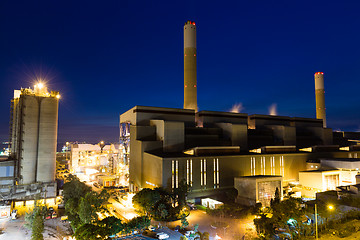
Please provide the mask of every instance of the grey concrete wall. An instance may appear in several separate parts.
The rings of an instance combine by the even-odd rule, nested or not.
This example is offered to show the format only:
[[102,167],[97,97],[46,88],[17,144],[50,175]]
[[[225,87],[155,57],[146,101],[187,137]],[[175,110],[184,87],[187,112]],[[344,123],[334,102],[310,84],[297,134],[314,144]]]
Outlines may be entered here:
[[20,170],[22,178],[20,182],[23,184],[27,184],[32,183],[36,181],[36,172],[37,150],[38,144],[39,110],[39,103],[37,98],[33,96],[22,96],[23,106],[23,111],[22,122],[23,126],[22,143],[22,149],[20,162],[21,166],[21,170]]
[[248,135],[247,137],[248,132],[248,128],[247,124],[243,124],[223,123],[217,123],[216,126],[220,127],[223,131],[223,136],[226,138],[231,140],[232,146],[240,146],[240,151],[244,151],[248,150]]
[[50,182],[55,181],[56,159],[57,134],[58,124],[58,99],[54,97],[42,98],[40,109],[40,121],[38,153],[37,173],[37,177],[36,181],[43,182]]

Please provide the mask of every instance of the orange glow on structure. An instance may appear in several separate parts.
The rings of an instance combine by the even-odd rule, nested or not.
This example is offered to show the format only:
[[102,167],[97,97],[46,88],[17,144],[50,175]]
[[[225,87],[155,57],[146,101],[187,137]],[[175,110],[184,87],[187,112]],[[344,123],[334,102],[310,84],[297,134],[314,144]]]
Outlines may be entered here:
[[315,75],[320,74],[324,75],[323,74],[325,73],[321,72],[316,72]]

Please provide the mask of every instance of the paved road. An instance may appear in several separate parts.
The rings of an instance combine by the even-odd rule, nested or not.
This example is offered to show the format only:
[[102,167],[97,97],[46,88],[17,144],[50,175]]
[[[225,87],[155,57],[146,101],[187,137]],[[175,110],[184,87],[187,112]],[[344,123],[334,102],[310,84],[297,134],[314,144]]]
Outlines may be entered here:
[[[162,229],[157,229],[153,232],[163,232],[169,235],[169,238],[166,240],[179,240],[182,235],[181,233],[177,232],[174,231],[167,228],[160,228]],[[119,238],[117,239],[135,240],[153,240],[157,238],[153,238],[139,234],[135,234],[137,235],[132,235]]]
[[[254,229],[253,220],[252,218],[244,219],[239,219],[227,218],[223,217],[221,218],[217,217],[213,217],[209,215],[204,211],[200,210],[192,210],[190,214],[187,219],[189,222],[189,227],[192,228],[197,224],[199,224],[198,230],[201,232],[210,232],[210,239],[213,240],[217,234],[219,236],[223,239],[232,239],[236,238],[238,239],[249,233],[246,233]],[[227,223],[230,227],[219,229],[215,229],[211,227],[211,224],[215,222],[220,222],[218,221]],[[181,225],[181,221],[174,221],[176,222],[166,223],[167,226],[173,228],[177,225]],[[244,239],[250,239],[249,237]]]

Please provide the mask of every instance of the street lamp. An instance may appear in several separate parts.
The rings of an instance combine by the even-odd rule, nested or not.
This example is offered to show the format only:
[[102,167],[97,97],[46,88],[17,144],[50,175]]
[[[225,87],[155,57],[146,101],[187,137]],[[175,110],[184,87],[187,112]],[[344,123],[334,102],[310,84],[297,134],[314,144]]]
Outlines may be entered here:
[[[316,230],[315,228],[316,239],[318,239],[318,230],[317,215],[317,203],[315,203],[315,224]],[[334,208],[334,206],[333,205],[329,205],[326,207],[330,210],[333,210]]]

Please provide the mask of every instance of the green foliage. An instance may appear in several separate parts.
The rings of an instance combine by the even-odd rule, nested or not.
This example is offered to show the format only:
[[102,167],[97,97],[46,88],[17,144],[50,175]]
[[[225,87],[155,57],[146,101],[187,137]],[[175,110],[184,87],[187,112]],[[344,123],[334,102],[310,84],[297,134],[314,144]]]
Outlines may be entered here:
[[302,201],[301,199],[294,198],[290,197],[290,198],[285,200],[281,202],[280,201],[278,202],[274,201],[272,207],[271,205],[272,214],[273,212],[272,220],[274,224],[274,226],[282,228],[288,228],[287,222],[289,219],[293,219],[298,223],[303,221],[305,217],[305,212],[303,208],[301,207]]
[[139,212],[139,213],[147,215],[153,213],[153,209],[152,208],[161,198],[160,191],[153,189],[145,188],[140,191],[133,197],[132,201],[134,205]]
[[209,240],[209,234],[208,232],[204,232],[202,233],[199,231],[197,231],[195,235],[196,235],[195,239],[202,240]]
[[176,199],[178,205],[181,208],[185,206],[186,206],[186,199],[187,193],[188,193],[190,189],[190,185],[187,184],[184,178],[179,182],[178,187],[179,188],[174,189],[174,191],[173,195]]
[[256,227],[257,232],[259,237],[262,239],[268,239],[274,234],[274,230],[273,223],[271,219],[272,218],[267,217],[266,214],[262,214],[261,213],[260,218],[255,218],[254,220],[254,224]]
[[149,226],[151,221],[149,217],[145,216],[142,216],[131,219],[126,225],[125,228],[126,232],[131,232],[135,230],[140,230],[148,227]]
[[102,227],[106,231],[106,235],[109,236],[115,235],[120,232],[124,231],[125,227],[126,224],[123,224],[120,219],[119,219],[115,217],[112,216],[105,218],[99,222],[98,221],[98,225]]
[[182,214],[181,217],[181,228],[183,229],[187,227],[188,225],[189,227],[189,222],[188,222],[186,217],[188,217],[184,214]]
[[[91,188],[84,183],[79,180],[76,176],[70,175],[66,178],[66,183],[64,184],[63,191],[65,207],[65,210],[67,214],[72,227],[75,229],[83,223],[84,223],[80,218],[79,213],[79,209],[81,200],[87,193],[91,192]],[[86,207],[83,204],[82,207]]]
[[106,211],[105,205],[110,196],[106,190],[103,190],[100,194],[91,190],[92,189],[82,182],[76,177],[72,175],[69,175],[64,186],[64,190],[63,192],[64,196],[65,210],[71,223],[71,225],[75,232],[75,236],[77,236],[77,239],[86,239],[90,231],[98,234],[96,235],[92,235],[92,239],[99,239],[98,236],[102,236],[110,230],[98,221],[97,212],[102,212]]
[[[185,204],[186,204],[185,199],[186,193],[185,193],[188,189],[186,183],[181,183],[178,190],[174,191],[174,194],[170,194],[165,190],[161,188],[150,189],[146,188],[138,192],[133,198],[133,203],[139,214],[148,216],[154,219],[163,221],[167,221],[176,220],[180,218],[183,213]],[[189,213],[187,210],[187,216]],[[173,195],[176,193],[177,195]],[[175,207],[173,206],[178,205]]]
[[92,191],[87,193],[84,198],[80,199],[79,209],[78,211],[79,217],[82,223],[92,223],[96,221],[97,221],[98,215],[97,217],[97,212],[103,212],[107,210],[103,207],[103,205],[108,202],[107,201],[110,196],[104,189],[99,195],[97,192]]
[[32,232],[31,239],[34,240],[43,240],[44,224],[44,218],[43,216],[39,214],[35,214],[34,217],[32,227]]
[[275,233],[275,229],[277,228],[286,229],[289,233],[290,231],[288,222],[289,218],[294,220],[291,225],[293,232],[297,232],[304,235],[307,230],[301,223],[308,218],[306,218],[304,209],[302,207],[302,200],[291,197],[281,202],[279,196],[278,199],[274,199],[271,203],[271,207],[267,209],[268,213],[264,212],[259,214],[259,218],[254,219],[254,223],[259,236],[264,239],[268,239]]
[[106,228],[102,227],[98,225],[90,224],[86,223],[78,227],[75,232],[74,236],[75,236],[77,240],[96,240],[103,239],[107,238],[107,233]]
[[44,219],[46,212],[46,206],[39,204],[38,201],[35,201],[35,205],[32,211],[28,212],[25,216],[25,220],[26,222],[24,226],[33,232],[32,233],[31,239],[34,240],[43,240],[44,224]]
[[199,224],[195,224],[194,227],[194,232],[197,232],[198,230]]
[[276,188],[275,193],[274,199],[271,199],[271,206],[279,204],[281,199],[280,197],[280,193],[279,188]]

